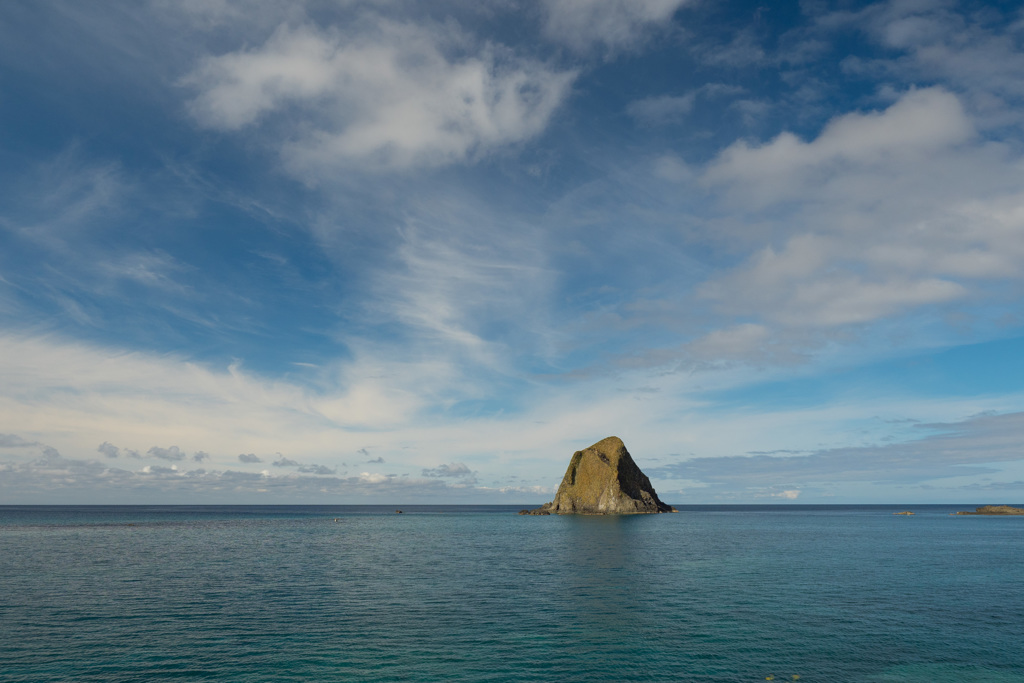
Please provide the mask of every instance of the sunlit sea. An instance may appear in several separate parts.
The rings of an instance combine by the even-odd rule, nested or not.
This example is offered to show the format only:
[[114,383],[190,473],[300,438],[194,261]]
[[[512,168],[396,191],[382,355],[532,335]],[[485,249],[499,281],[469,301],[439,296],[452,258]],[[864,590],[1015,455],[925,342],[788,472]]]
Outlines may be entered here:
[[949,513],[974,506],[684,506],[679,514],[614,517],[520,517],[508,506],[467,507],[395,506],[0,507],[0,681],[660,681],[945,682],[1024,682],[1024,517],[956,517]]

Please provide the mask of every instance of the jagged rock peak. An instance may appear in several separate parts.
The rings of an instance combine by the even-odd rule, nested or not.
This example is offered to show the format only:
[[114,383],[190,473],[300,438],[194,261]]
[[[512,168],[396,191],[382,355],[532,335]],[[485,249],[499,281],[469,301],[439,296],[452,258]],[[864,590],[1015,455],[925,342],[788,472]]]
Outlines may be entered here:
[[660,501],[648,478],[636,465],[621,439],[612,435],[572,455],[569,466],[553,501],[533,510],[523,510],[519,514],[632,514],[674,512],[678,510]]

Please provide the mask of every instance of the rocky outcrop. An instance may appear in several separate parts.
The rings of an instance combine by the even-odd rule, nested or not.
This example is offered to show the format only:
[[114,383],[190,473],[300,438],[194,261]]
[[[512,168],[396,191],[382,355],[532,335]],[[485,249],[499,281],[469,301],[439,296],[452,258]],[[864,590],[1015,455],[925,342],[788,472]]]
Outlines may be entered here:
[[661,502],[648,479],[635,463],[621,440],[614,435],[574,454],[553,501],[533,510],[523,510],[519,514],[541,515],[556,514],[635,514],[669,512],[678,512],[675,508]]
[[988,505],[976,508],[976,511],[961,511],[956,514],[960,515],[1024,515],[1024,508],[1018,508],[1005,505]]

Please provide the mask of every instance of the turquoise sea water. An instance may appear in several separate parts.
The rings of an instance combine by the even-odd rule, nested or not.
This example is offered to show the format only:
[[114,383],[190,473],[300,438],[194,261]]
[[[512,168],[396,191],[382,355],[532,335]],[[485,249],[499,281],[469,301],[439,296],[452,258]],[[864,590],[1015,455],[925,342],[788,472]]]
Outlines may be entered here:
[[[0,680],[5,681],[761,681],[766,680],[901,682],[1024,682],[1024,517],[954,517],[948,513],[973,506],[792,506],[686,507],[678,514],[623,517],[519,517],[512,507],[404,507],[400,516],[390,507],[0,507]],[[893,516],[900,509],[916,510],[914,517]]]

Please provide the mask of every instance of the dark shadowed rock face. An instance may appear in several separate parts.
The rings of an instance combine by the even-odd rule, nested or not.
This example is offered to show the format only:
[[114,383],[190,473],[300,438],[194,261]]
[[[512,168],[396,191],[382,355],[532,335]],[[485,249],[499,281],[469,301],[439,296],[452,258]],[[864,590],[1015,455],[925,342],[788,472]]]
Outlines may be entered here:
[[649,480],[635,463],[619,437],[609,437],[573,455],[568,468],[553,501],[535,510],[524,510],[519,514],[626,514],[676,512],[674,508],[660,501]]

